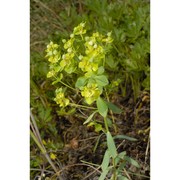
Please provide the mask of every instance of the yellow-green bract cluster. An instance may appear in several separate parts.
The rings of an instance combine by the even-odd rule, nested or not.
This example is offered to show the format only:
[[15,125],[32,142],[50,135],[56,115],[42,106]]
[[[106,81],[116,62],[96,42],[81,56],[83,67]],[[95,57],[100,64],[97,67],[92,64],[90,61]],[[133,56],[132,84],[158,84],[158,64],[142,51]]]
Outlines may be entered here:
[[[60,47],[60,45],[56,44],[51,41],[47,46],[46,52],[49,63],[49,71],[47,75],[48,78],[54,77],[56,81],[63,81],[63,77],[66,77],[66,81],[68,81],[68,75],[74,73],[79,76],[75,81],[75,87],[81,91],[81,95],[84,97],[87,104],[91,104],[96,101],[103,91],[103,87],[108,84],[108,79],[104,74],[105,56],[107,52],[107,48],[109,44],[111,44],[113,40],[111,36],[111,31],[104,36],[98,32],[94,33],[90,36],[86,35],[85,23],[83,22],[78,25],[78,26],[74,28],[73,32],[68,39],[62,39],[63,47]],[[69,103],[69,99],[65,98],[64,91],[62,87],[56,91],[56,96],[55,100],[57,104],[58,104],[62,107],[66,107]]]

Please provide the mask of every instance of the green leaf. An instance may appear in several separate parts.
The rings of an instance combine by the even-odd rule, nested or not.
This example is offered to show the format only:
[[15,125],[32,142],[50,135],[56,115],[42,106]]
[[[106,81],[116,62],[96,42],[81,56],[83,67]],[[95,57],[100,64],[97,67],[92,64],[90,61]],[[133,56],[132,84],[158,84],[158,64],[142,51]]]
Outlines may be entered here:
[[124,167],[126,166],[127,162],[128,161],[123,161],[125,162],[121,162],[118,167],[117,172],[118,170],[118,174],[121,174]]
[[110,160],[109,152],[107,149],[106,152],[105,152],[103,160],[101,165],[102,171],[105,171],[108,167]]
[[107,144],[110,155],[114,158],[116,158],[117,154],[118,156],[116,148],[115,143],[112,136],[108,130],[107,135]]
[[112,127],[112,120],[111,119],[107,117],[107,119],[106,117],[108,127]]
[[127,156],[126,155],[123,159],[127,161],[133,165],[134,166],[138,168],[140,168],[139,164],[138,163],[138,162],[131,158]]
[[108,108],[107,104],[105,103],[103,99],[99,97],[96,102],[98,110],[99,113],[104,117],[106,117],[107,116]]
[[[117,165],[121,159],[123,159],[126,154],[126,151],[124,151],[119,154],[118,155],[115,159],[115,165]],[[121,164],[122,164],[122,163],[121,162]]]
[[102,66],[101,65],[98,69],[98,73],[99,75],[104,73],[104,67]]
[[85,86],[85,85],[87,81],[87,77],[79,77],[76,82],[75,87],[80,88],[84,86]]
[[115,63],[113,56],[111,54],[109,57],[108,55],[106,62],[109,67],[113,69],[117,67],[118,62],[116,61]]
[[94,77],[96,82],[99,86],[105,86],[109,84],[109,82],[106,76],[104,75],[98,75],[100,76],[96,76]]
[[83,124],[85,124],[89,123],[95,114],[96,113],[99,111],[94,111]]
[[118,107],[112,103],[108,102],[106,102],[107,105],[110,110],[112,110],[113,113],[120,114],[122,113],[122,110]]
[[107,169],[101,173],[101,175],[98,180],[104,180],[105,179],[107,174],[108,174],[109,170],[110,169]]
[[131,141],[137,141],[137,139],[124,135],[118,135],[114,136],[114,139],[125,139]]

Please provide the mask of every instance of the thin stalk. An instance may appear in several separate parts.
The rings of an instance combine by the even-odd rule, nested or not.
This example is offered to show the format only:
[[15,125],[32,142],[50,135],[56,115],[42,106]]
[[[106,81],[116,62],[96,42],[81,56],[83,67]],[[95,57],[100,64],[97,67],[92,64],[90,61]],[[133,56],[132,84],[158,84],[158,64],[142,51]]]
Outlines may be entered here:
[[104,117],[104,122],[106,130],[107,133],[109,130],[107,121],[107,117]]
[[[117,131],[117,128],[115,124],[115,121],[114,116],[112,110],[110,110],[111,117],[113,122],[113,126],[116,134]],[[108,102],[110,102],[109,99],[109,97],[105,88],[106,97]]]
[[42,153],[48,161],[56,173],[58,172],[57,168],[55,166],[47,153],[46,149],[40,144],[37,138],[32,132],[30,129],[30,134],[33,139],[41,151]]
[[[136,173],[131,173],[133,172],[125,171],[129,173],[127,174],[133,174],[131,175],[142,177],[150,179],[150,177]],[[124,171],[123,170],[123,172],[124,172]]]
[[34,134],[36,134],[36,138],[37,137],[39,142],[41,145],[42,147],[43,145],[39,131],[37,125],[35,121],[35,119],[31,111],[30,110],[30,114],[33,128],[32,127],[33,131],[35,128]]
[[68,104],[75,107],[78,107],[88,109],[97,110],[97,108],[86,106],[72,103]]
[[113,157],[112,161],[113,167],[113,180],[117,180],[117,175],[116,170],[117,172],[116,168],[115,159]]
[[43,154],[46,154],[46,151],[39,142],[37,138],[30,129],[30,134],[33,139]]
[[125,168],[123,168],[124,172],[129,179],[129,180],[133,180],[132,179],[128,173]]
[[61,83],[65,86],[75,91],[78,91],[76,89],[70,86],[62,81],[59,82]]

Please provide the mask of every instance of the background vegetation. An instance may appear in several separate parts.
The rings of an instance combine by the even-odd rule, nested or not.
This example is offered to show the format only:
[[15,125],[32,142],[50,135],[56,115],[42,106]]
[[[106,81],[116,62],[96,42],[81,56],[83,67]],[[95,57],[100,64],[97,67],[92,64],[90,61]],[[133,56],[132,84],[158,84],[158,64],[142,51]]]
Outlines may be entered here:
[[[77,116],[71,112],[62,115],[53,99],[55,95],[55,87],[50,80],[46,77],[48,70],[48,63],[45,57],[45,52],[46,46],[51,40],[57,43],[61,43],[63,38],[67,38],[72,31],[80,22],[85,21],[90,32],[98,31],[103,34],[112,31],[113,45],[108,63],[109,67],[108,74],[116,79],[120,79],[118,86],[110,95],[110,100],[124,111],[120,114],[115,116],[117,127],[117,132],[112,135],[125,135],[133,137],[138,140],[134,142],[124,139],[117,139],[116,144],[119,148],[120,152],[126,151],[128,155],[134,159],[140,164],[140,168],[135,168],[130,165],[126,166],[127,171],[122,172],[129,179],[148,179],[150,170],[149,165],[149,131],[150,117],[149,113],[150,109],[149,103],[150,77],[150,5],[148,0],[85,0],[86,1],[78,0],[30,0],[31,26],[31,42],[30,46],[31,50],[30,72],[31,94],[31,129],[34,128],[39,141],[43,143],[40,146],[44,148],[49,155],[51,163],[44,156],[42,152],[33,139],[31,139],[30,149],[31,153],[30,161],[31,179],[57,179],[52,163],[58,170],[60,169],[64,179],[95,179],[100,176],[98,170],[94,170],[92,164],[101,164],[106,147],[105,138],[98,130],[83,125],[84,120],[80,115],[80,111]],[[84,161],[92,163],[88,165]]]

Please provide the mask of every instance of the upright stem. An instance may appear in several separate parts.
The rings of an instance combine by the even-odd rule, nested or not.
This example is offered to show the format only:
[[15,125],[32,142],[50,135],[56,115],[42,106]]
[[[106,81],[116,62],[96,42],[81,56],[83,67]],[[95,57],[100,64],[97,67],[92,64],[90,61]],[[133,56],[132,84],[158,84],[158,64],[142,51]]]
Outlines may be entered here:
[[[115,124],[115,121],[114,116],[112,110],[110,110],[111,117],[113,122],[113,126],[116,133],[117,132],[117,128]],[[106,97],[108,102],[109,102],[109,97],[105,88]]]
[[96,110],[98,109],[90,106],[86,106],[73,103],[70,103],[71,106],[82,108],[89,109]]
[[104,117],[104,122],[106,130],[107,133],[109,130],[107,121],[107,117]]

